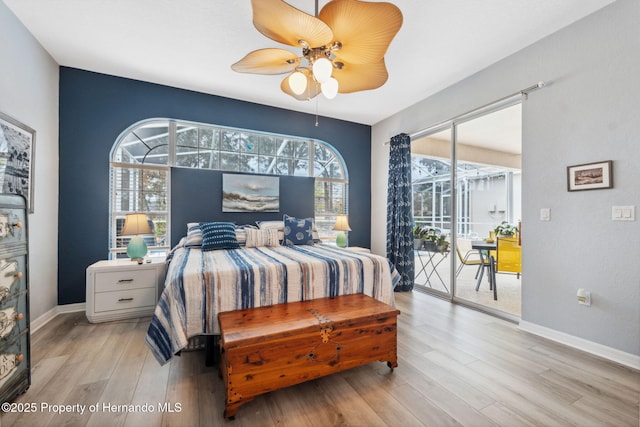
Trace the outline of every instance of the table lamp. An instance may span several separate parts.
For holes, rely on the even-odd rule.
[[[152,234],[147,215],[139,213],[126,214],[124,227],[121,232],[121,236],[133,236],[130,241],[127,247],[127,254],[132,260],[141,264],[147,253],[147,246],[141,234]]]
[[[334,224],[333,230],[339,231],[336,238],[336,245],[339,247],[347,247],[347,237],[344,231],[352,231],[348,223],[348,219],[346,215],[338,215],[336,219],[335,226]]]

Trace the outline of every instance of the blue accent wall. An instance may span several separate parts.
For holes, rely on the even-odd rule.
[[[349,204],[351,232],[349,236],[351,246],[370,246],[371,172],[371,126],[322,117],[319,126],[315,127],[315,116],[237,100],[66,67],[60,67],[59,140],[59,235],[58,304],[85,302],[85,270],[90,264],[108,257],[109,185],[109,159],[110,151],[118,135],[128,127],[143,119],[164,117],[317,139],[327,142],[337,149],[343,157],[349,172]],[[174,234],[183,232],[174,228]]]
[[[171,245],[175,246],[181,237],[186,235],[187,230],[186,223],[193,222],[226,221],[234,222],[238,225],[250,224],[255,225],[258,220],[283,220],[283,214],[301,218],[314,217],[314,178],[305,177],[279,176],[280,212],[222,212],[222,185],[224,172],[213,170],[202,170],[183,168],[172,168],[171,175],[171,224],[172,230]]]

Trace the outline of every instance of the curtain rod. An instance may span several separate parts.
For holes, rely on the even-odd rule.
[[[434,129],[448,123],[462,120],[464,118],[468,118],[478,114],[488,108],[493,107],[499,104],[507,104],[510,102],[514,101],[519,97],[524,97],[526,100],[528,94],[545,86],[547,82],[541,81],[535,84],[494,101],[488,103],[434,125],[428,127],[417,131],[408,135],[412,140],[429,133]],[[390,141],[386,141],[383,145],[388,145]]]

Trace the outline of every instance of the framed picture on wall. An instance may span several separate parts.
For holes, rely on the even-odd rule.
[[[223,212],[279,212],[279,177],[275,176],[250,175],[236,174],[223,174],[222,209]]]
[[[22,195],[26,198],[29,213],[34,213],[33,188],[35,141],[36,134],[35,130],[0,112],[0,187],[2,192]]]
[[[572,166],[567,167],[568,191],[574,191],[613,188],[612,160],[599,162]]]

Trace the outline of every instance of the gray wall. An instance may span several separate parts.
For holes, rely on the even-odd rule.
[[[401,132],[411,133],[480,106],[543,80],[551,84],[531,95],[523,104],[523,235],[522,319],[526,322],[634,355],[640,355],[640,222],[611,222],[611,205],[636,205],[636,215],[640,214],[640,48],[640,2],[636,0],[619,0],[613,4],[374,126],[372,133],[372,171],[385,171],[388,166],[388,147],[383,145],[390,137]],[[614,189],[567,193],[566,166],[610,159],[614,162]],[[385,253],[386,174],[373,174],[372,179],[372,247],[375,253]],[[588,307],[577,305],[576,292],[581,286],[592,292],[593,305]],[[551,222],[539,222],[539,209],[551,207]]]
[[[50,56],[4,4],[0,1],[0,111],[36,130],[35,173],[33,178],[34,188],[34,213],[28,216],[29,225],[30,261],[29,277],[31,290],[30,295],[31,318],[35,319],[52,309],[57,305],[58,172],[58,87],[59,67]]]

